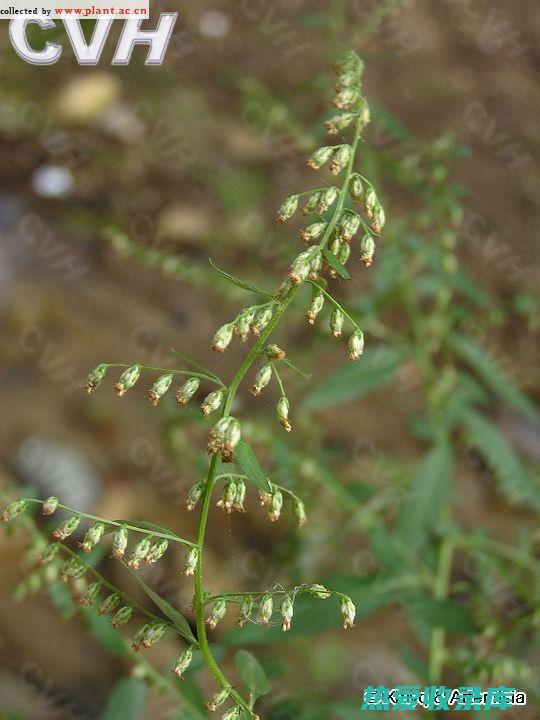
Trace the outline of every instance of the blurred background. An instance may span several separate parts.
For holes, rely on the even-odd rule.
[[[540,391],[537,296],[540,169],[538,68],[540,11],[535,1],[478,3],[459,0],[213,2],[168,2],[161,10],[181,12],[163,67],[144,67],[145,48],[137,48],[129,67],[111,67],[115,27],[98,68],[78,67],[60,23],[46,37],[64,42],[62,59],[43,69],[23,63],[10,46],[7,21],[0,24],[0,314],[0,377],[3,405],[1,487],[9,499],[21,487],[106,517],[150,520],[191,537],[196,519],[183,510],[185,492],[204,470],[204,426],[194,411],[178,409],[169,398],[155,412],[139,386],[120,402],[108,380],[90,400],[80,389],[90,368],[103,361],[177,367],[176,348],[229,379],[247,350],[237,342],[222,358],[210,353],[212,332],[253,299],[212,271],[208,260],[267,289],[275,288],[299,246],[296,226],[276,227],[274,212],[286,195],[318,185],[304,158],[321,142],[332,95],[329,67],[344,48],[354,48],[365,60],[364,90],[373,115],[360,154],[360,172],[374,180],[389,219],[370,271],[353,259],[351,283],[337,283],[335,293],[365,321],[367,345],[387,354],[368,357],[368,376],[351,377],[343,349],[303,322],[301,302],[276,340],[313,379],[287,378],[297,431],[285,439],[273,419],[274,391],[257,401],[240,392],[237,409],[264,464],[305,497],[310,521],[299,534],[288,516],[271,526],[251,494],[246,515],[211,514],[206,575],[209,588],[263,589],[300,580],[333,582],[365,601],[355,632],[340,632],[338,607],[307,610],[290,638],[248,627],[242,636],[227,619],[213,637],[225,667],[232,667],[229,648],[246,643],[259,657],[272,681],[275,695],[260,711],[264,718],[358,718],[365,685],[429,684],[425,668],[431,625],[457,631],[443,677],[446,682],[508,684],[530,691],[529,707],[503,716],[536,719],[538,633],[532,620],[538,611],[538,571],[534,555],[540,449],[535,401]],[[441,233],[431,234],[447,191],[461,208],[456,255],[461,285],[438,312],[472,336],[484,355],[468,360],[488,391],[477,400],[496,435],[457,436],[452,511],[444,521],[518,547],[526,561],[514,566],[458,556],[454,570],[454,616],[430,621],[428,608],[393,584],[389,551],[378,528],[391,528],[430,440],[423,411],[426,402],[417,363],[423,340],[397,360],[392,332],[401,331],[406,341],[413,336],[392,277],[410,278],[410,292],[434,297],[445,276],[425,271],[432,260],[417,260]],[[63,601],[40,592],[15,603],[12,595],[26,573],[21,561],[29,537],[21,530],[0,538],[0,718],[25,720],[103,717],[114,684],[132,671],[132,658],[114,654]],[[171,553],[146,579],[189,616],[192,586],[180,573],[183,559]],[[496,458],[489,456],[501,435],[515,457],[498,492]],[[437,530],[409,568],[413,576],[436,567]],[[173,702],[165,695],[148,693],[140,718],[166,718]],[[147,655],[160,667],[178,651],[171,639]],[[130,585],[122,571],[103,560],[104,571],[119,584]],[[458,372],[466,359],[445,358],[441,371]],[[206,697],[213,686],[202,672],[195,674]],[[437,310],[425,303],[426,323]]]

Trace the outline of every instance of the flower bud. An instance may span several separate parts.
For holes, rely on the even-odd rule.
[[[250,328],[254,335],[259,336],[261,332],[265,329],[271,320],[274,313],[274,309],[272,305],[260,308],[256,313]]]
[[[134,569],[139,569],[141,563],[146,557],[150,549],[151,545],[151,541],[148,537],[144,537],[135,547],[127,563],[128,566]]]
[[[330,119],[325,123],[325,127],[329,135],[336,135],[342,130],[348,127],[352,123],[356,116],[354,113],[346,112],[335,116]]]
[[[233,330],[234,326],[233,322],[228,324],[225,324],[218,329],[215,334],[212,343],[212,347],[214,351],[222,353],[227,348],[231,341],[233,336]]]
[[[240,337],[242,341],[246,340],[249,334],[256,310],[256,306],[250,306],[252,307],[245,308],[239,315],[235,323],[234,332]]]
[[[327,599],[331,597],[332,593],[326,588],[321,584],[314,583],[308,586],[307,590],[318,599]]]
[[[361,201],[363,197],[364,191],[363,184],[361,179],[358,174],[353,174],[350,180],[349,187],[349,192],[353,201],[357,203]]]
[[[114,558],[119,559],[123,559],[128,542],[128,530],[126,526],[122,525],[114,534],[113,537],[112,554]]]
[[[359,97],[359,89],[352,87],[345,87],[338,92],[334,99],[333,103],[336,108],[343,110],[349,110],[358,99]]]
[[[363,98],[359,112],[359,124],[362,129],[369,123],[371,118],[369,106],[367,102]]]
[[[98,581],[89,585],[86,590],[80,598],[79,603],[82,607],[89,607],[93,605],[98,596],[100,592],[102,587],[102,582]]]
[[[307,215],[314,212],[318,207],[319,202],[321,194],[320,192],[316,192],[309,197],[307,202],[302,211],[304,215]]]
[[[289,402],[286,396],[281,396],[278,401],[276,407],[276,415],[282,426],[287,432],[292,432],[292,426],[289,420]]]
[[[358,76],[361,76],[364,66],[363,62],[354,50],[347,50],[340,58],[334,67],[335,72],[339,74],[347,72],[356,72]]]
[[[88,530],[85,535],[82,543],[79,545],[83,552],[88,553],[100,542],[103,537],[105,530],[105,525],[101,522],[95,522]]]
[[[297,523],[300,528],[304,525],[307,520],[304,503],[300,500],[294,497],[292,508],[293,516]]]
[[[102,381],[106,374],[108,366],[105,364],[99,364],[90,372],[87,378],[84,388],[88,394],[92,394]]]
[[[226,711],[223,715],[221,720],[242,720],[244,714],[241,708],[237,706],[233,706]]]
[[[372,186],[369,186],[366,191],[364,201],[364,205],[366,212],[370,218],[373,216],[373,211],[378,201],[376,194]]]
[[[231,462],[234,458],[234,451],[241,438],[241,426],[239,421],[235,418],[231,416],[226,416],[219,420],[209,434],[209,439],[207,448],[209,453],[215,454],[220,452],[222,457],[223,462]]]
[[[61,571],[61,580],[65,583],[73,582],[83,577],[86,571],[86,567],[76,558],[72,558],[64,565]]]
[[[118,629],[128,624],[133,614],[133,608],[130,606],[122,606],[115,614],[111,620],[110,623],[113,628]]]
[[[323,146],[325,147],[318,148],[309,158],[307,163],[310,168],[317,170],[319,169],[330,160],[334,151],[334,146]]]
[[[385,213],[383,207],[379,204],[377,204],[374,209],[373,214],[373,218],[371,222],[371,226],[376,233],[380,233],[381,232],[386,220]]]
[[[226,613],[227,606],[226,602],[223,598],[219,598],[216,602],[213,607],[211,613],[209,617],[206,621],[206,623],[210,629],[215,629],[218,623],[222,620]]]
[[[162,396],[166,393],[170,386],[172,382],[173,378],[173,374],[168,373],[162,376],[154,383],[149,392],[148,398],[153,406],[157,406]]]
[[[202,496],[206,485],[205,481],[200,480],[193,485],[188,492],[188,496],[186,502],[186,508],[188,511],[192,511]]]
[[[163,637],[165,633],[167,626],[163,623],[151,623],[146,629],[142,636],[142,645],[147,649],[153,646],[159,642]]]
[[[141,647],[143,638],[146,633],[150,627],[149,622],[139,628],[135,634],[131,644],[132,648],[135,652],[139,651]]]
[[[340,220],[339,227],[339,237],[347,242],[351,240],[358,230],[361,222],[360,217],[357,213],[347,212],[343,214]]]
[[[236,479],[236,493],[233,508],[239,512],[245,512],[244,503],[246,491],[246,487],[245,482],[241,479]]]
[[[313,257],[311,262],[310,269],[309,278],[314,281],[318,278],[318,275],[322,267],[322,254],[318,251]]]
[[[268,627],[273,611],[273,598],[271,594],[266,594],[262,597],[258,613],[256,620],[257,623]]]
[[[311,256],[308,250],[299,254],[291,264],[288,275],[293,284],[297,285],[305,281],[308,277],[311,270]]]
[[[74,533],[77,528],[79,524],[81,519],[79,515],[73,515],[66,520],[53,532],[53,536],[57,539],[62,541]]]
[[[317,222],[311,224],[305,228],[300,231],[300,236],[303,241],[307,243],[321,236],[327,226],[327,222]]]
[[[324,190],[320,192],[318,201],[317,206],[317,211],[321,214],[325,212],[333,205],[337,198],[339,193],[339,189],[334,186],[329,186]]]
[[[126,391],[133,387],[139,378],[140,377],[141,369],[140,365],[134,365],[134,366],[127,368],[121,375],[118,382],[115,387],[118,394],[121,398],[126,392]]]
[[[285,595],[280,607],[281,615],[281,626],[283,631],[287,631],[290,630],[292,617],[294,611],[292,599],[289,595]]]
[[[193,576],[198,563],[199,555],[199,547],[193,547],[187,554],[186,556],[183,574],[187,576]]]
[[[341,598],[341,613],[343,617],[343,628],[345,629],[354,627],[354,622],[356,613],[356,609],[354,604],[351,599],[347,596],[343,595]]]
[[[218,389],[208,394],[204,399],[201,405],[201,412],[206,416],[219,409],[223,401],[224,397],[224,392],[222,389]]]
[[[231,478],[225,483],[222,494],[222,498],[218,501],[217,506],[225,510],[229,513],[231,512],[235,502],[236,498],[236,484],[235,479]]]
[[[360,81],[358,73],[353,70],[351,70],[340,73],[336,85],[336,89],[340,89],[350,87],[358,86]]]
[[[192,661],[193,655],[193,650],[191,646],[187,648],[181,653],[178,659],[174,669],[174,673],[177,677],[181,678],[190,665]]]
[[[200,384],[200,380],[196,377],[192,377],[187,380],[177,391],[176,396],[176,402],[179,404],[184,405],[188,403],[198,390]]]
[[[51,496],[44,503],[42,507],[42,515],[49,516],[55,513],[58,507],[59,502],[58,498]]]
[[[2,518],[5,523],[14,519],[20,515],[28,509],[29,503],[24,500],[17,500],[8,505],[5,509],[2,514]]]
[[[344,169],[347,165],[350,159],[352,153],[352,149],[350,145],[345,144],[343,145],[339,145],[334,152],[330,166],[330,170],[332,174],[336,175]]]
[[[262,389],[268,385],[272,377],[273,371],[272,365],[268,363],[263,365],[257,373],[255,377],[253,386],[250,388],[250,392],[256,397],[260,396]]]
[[[296,211],[298,207],[298,195],[293,195],[285,199],[278,211],[278,222],[282,223],[289,219]]]
[[[339,250],[335,254],[338,259],[342,265],[346,265],[348,261],[350,256],[351,250],[350,244],[346,242],[340,244]]]
[[[349,338],[348,346],[349,356],[350,360],[355,361],[359,359],[362,354],[364,350],[364,334],[360,331],[355,331]]]
[[[205,703],[206,708],[211,712],[213,712],[226,702],[230,694],[230,688],[224,688],[215,693],[210,700]]]
[[[238,617],[236,623],[238,627],[243,627],[250,619],[251,614],[253,609],[253,600],[252,596],[246,596],[242,602],[240,608]]]
[[[286,356],[286,352],[281,348],[275,344],[270,344],[266,346],[265,351],[266,355],[271,359],[276,360],[283,360]]]
[[[283,493],[279,490],[275,490],[272,495],[270,504],[269,509],[269,518],[271,522],[275,522],[280,518],[283,501]]]
[[[281,302],[287,294],[292,288],[292,284],[287,277],[281,284],[278,289],[274,295],[274,299],[279,302]]]
[[[144,559],[146,563],[150,564],[154,564],[163,557],[168,548],[168,541],[164,538],[159,538],[151,547]]]
[[[101,604],[98,609],[98,614],[103,615],[113,611],[119,604],[121,600],[121,596],[116,593],[109,595]]]
[[[317,317],[324,305],[324,294],[320,289],[313,287],[312,299],[306,315],[309,324],[314,325]]]
[[[368,232],[363,237],[360,244],[360,257],[361,261],[366,267],[370,267],[372,265],[375,248],[375,243],[372,237]]]
[[[338,308],[334,308],[331,315],[330,320],[330,328],[333,336],[337,338],[341,337],[344,320],[343,312]]]
[[[46,565],[53,561],[57,556],[61,546],[57,543],[51,543],[44,549],[39,560],[39,564]]]

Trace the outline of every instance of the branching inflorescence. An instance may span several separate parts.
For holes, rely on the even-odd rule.
[[[338,77],[334,104],[341,112],[325,124],[331,137],[350,129],[352,141],[321,147],[310,156],[307,164],[316,171],[327,164],[332,175],[342,178],[342,182],[289,196],[278,210],[278,222],[286,222],[303,206],[303,213],[313,220],[299,233],[308,246],[290,264],[288,275],[275,293],[269,293],[219,270],[222,275],[243,288],[264,297],[261,303],[243,308],[234,319],[216,330],[212,345],[215,352],[224,352],[235,336],[245,342],[252,333],[256,340],[228,385],[211,372],[189,361],[190,369],[181,370],[105,362],[92,369],[85,387],[92,394],[110,370],[123,368],[115,387],[120,397],[132,388],[144,372],[158,375],[147,396],[155,407],[178,379],[183,380],[176,390],[176,401],[183,406],[192,400],[202,385],[212,386],[199,407],[206,418],[219,412],[220,416],[209,432],[207,450],[211,457],[206,478],[196,482],[188,492],[186,504],[188,511],[200,507],[197,536],[191,541],[150,523],[120,522],[82,513],[61,504],[55,497],[44,501],[23,499],[9,505],[3,515],[4,520],[12,520],[34,504],[42,504],[43,515],[50,516],[59,508],[70,514],[53,532],[55,542],[42,549],[36,561],[38,574],[57,566],[63,580],[71,584],[91,577],[77,597],[82,606],[95,605],[100,613],[112,615],[111,624],[117,628],[127,625],[136,611],[146,619],[133,637],[133,650],[155,645],[168,629],[179,633],[189,643],[176,662],[175,673],[180,677],[190,665],[194,651],[199,651],[220,687],[207,706],[211,711],[231,700],[231,706],[222,717],[226,720],[255,716],[252,698],[248,701],[229,683],[213,656],[208,643],[207,628],[214,629],[231,605],[238,605],[238,626],[251,621],[268,626],[279,612],[281,626],[286,632],[291,626],[297,594],[307,593],[321,599],[339,597],[344,628],[354,627],[355,607],[349,597],[318,584],[302,584],[290,589],[243,593],[225,592],[210,597],[203,589],[203,560],[207,520],[216,484],[223,483],[221,497],[216,504],[227,512],[244,510],[246,483],[254,482],[271,521],[279,520],[285,496],[300,527],[307,520],[304,504],[295,493],[270,481],[262,471],[249,445],[241,439],[241,421],[230,413],[238,389],[254,363],[260,362],[249,391],[256,397],[275,379],[279,393],[275,414],[285,431],[291,432],[290,405],[281,375],[283,369],[299,372],[281,347],[267,342],[302,285],[311,286],[311,297],[306,320],[313,325],[326,304],[330,306],[329,323],[331,334],[338,339],[346,332],[350,360],[358,360],[363,353],[364,337],[361,329],[331,293],[321,274],[324,270],[332,277],[350,278],[345,266],[350,257],[353,238],[361,232],[359,259],[368,267],[372,264],[376,237],[384,225],[384,211],[370,182],[353,169],[363,129],[369,121],[369,110],[361,90],[362,60],[353,52],[346,53],[335,68]],[[183,546],[186,550],[184,573],[194,578],[194,610],[196,618],[196,637],[177,611],[168,612],[165,602],[156,603],[169,619],[165,620],[150,612],[102,577],[83,557],[63,543],[76,532],[83,518],[91,522],[79,545],[82,554],[91,552],[107,534],[112,534],[112,556],[134,571],[144,563],[157,563],[173,543]],[[219,471],[221,464],[237,463],[239,472]],[[129,537],[137,540],[128,552]],[[156,602],[155,593],[147,593]]]

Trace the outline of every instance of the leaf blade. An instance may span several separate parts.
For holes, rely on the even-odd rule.
[[[122,678],[114,687],[108,700],[104,716],[104,720],[140,720],[146,699],[146,687],[143,682],[134,678]]]
[[[264,670],[258,661],[252,654],[245,650],[239,650],[235,655],[235,664],[239,674],[250,693],[250,699],[253,704],[261,697],[270,691],[270,684]]]
[[[223,270],[213,263],[212,259],[209,259],[210,266],[235,285],[240,288],[248,291],[263,295],[269,298],[273,297],[271,294],[249,282],[243,280]]]
[[[324,256],[326,260],[330,266],[337,274],[340,278],[347,280],[351,280],[351,276],[343,264],[339,260],[334,253],[333,253],[326,247],[323,252]]]
[[[249,444],[242,439],[237,446],[235,452],[235,458],[237,463],[245,474],[255,485],[258,489],[265,493],[272,493],[272,488],[253,450]]]

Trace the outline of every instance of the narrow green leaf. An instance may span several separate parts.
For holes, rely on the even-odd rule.
[[[198,645],[197,641],[187,621],[182,614],[144,582],[137,573],[131,570],[126,565],[126,568],[131,574],[146,594],[171,622],[172,622],[176,629],[187,641],[196,646]]]
[[[533,421],[539,421],[540,415],[538,409],[530,399],[520,390],[508,375],[493,358],[489,356],[483,348],[472,340],[455,332],[450,339],[450,343],[454,350],[473,368],[492,391],[504,401]]]
[[[469,408],[462,412],[461,419],[471,443],[485,459],[492,470],[498,482],[498,486],[501,492],[512,499],[529,505],[540,510],[540,487],[530,478],[516,454],[498,428],[475,411]]]
[[[141,681],[134,678],[124,678],[117,682],[108,700],[104,716],[104,720],[139,720],[142,716],[146,698],[146,685]]]
[[[253,450],[249,444],[241,439],[235,451],[235,458],[237,463],[244,473],[254,484],[261,491],[267,493],[271,493],[272,489],[270,484]]]
[[[350,280],[351,276],[345,267],[339,260],[334,253],[332,253],[327,247],[323,251],[324,256],[326,260],[332,269],[336,272],[339,277],[346,280]]]
[[[243,280],[232,275],[215,265],[211,259],[208,260],[212,268],[214,269],[231,282],[242,289],[263,295],[269,298],[272,298],[272,295],[264,290],[261,289],[249,282]]]
[[[171,351],[184,362],[188,365],[194,370],[200,373],[206,375],[210,379],[221,382],[220,378],[209,370],[197,362],[193,360],[188,356],[178,351],[171,347]]]
[[[344,364],[338,367],[336,371],[324,381],[318,383],[306,397],[303,403],[304,409],[311,411],[337,405],[355,400],[391,382],[394,378],[402,357],[398,350],[390,347],[380,346],[374,349],[368,349],[358,362]]]
[[[446,442],[439,442],[423,458],[413,476],[403,505],[396,524],[396,534],[402,543],[407,552],[415,554],[423,547],[428,538],[430,531],[437,522],[440,509],[447,501],[451,491],[451,479],[453,462],[451,449]]]
[[[443,627],[454,634],[469,635],[479,631],[469,611],[462,605],[449,600],[437,600],[429,596],[420,596],[407,602],[407,606],[414,613],[418,615],[432,627]]]
[[[264,695],[270,691],[270,684],[264,670],[256,658],[250,653],[244,650],[239,650],[235,655],[235,662],[238,672],[247,688],[249,690],[251,703],[255,703],[257,699]]]

